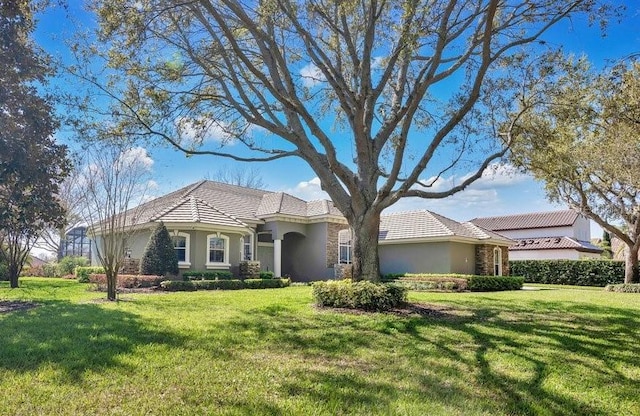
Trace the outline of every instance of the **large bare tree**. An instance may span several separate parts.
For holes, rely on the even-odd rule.
[[[118,101],[107,113],[119,115],[116,130],[121,136],[157,137],[189,155],[212,155],[242,161],[270,161],[287,157],[300,157],[316,172],[323,187],[353,229],[353,278],[379,278],[378,236],[381,211],[405,197],[443,198],[458,192],[477,180],[488,165],[504,156],[512,142],[508,126],[516,102],[545,73],[535,70],[534,61],[551,50],[537,42],[551,26],[576,14],[593,12],[601,3],[589,0],[464,0],[419,0],[397,1],[373,0],[264,0],[252,2],[237,0],[208,0],[164,1],[97,0],[92,3],[101,23],[96,45],[88,52],[106,58],[110,84],[99,87]],[[96,75],[84,72],[82,66],[71,69],[75,74],[96,85]],[[445,174],[462,178],[447,188],[436,187]]]
[[[90,145],[87,156],[82,183],[85,193],[82,212],[88,227],[88,235],[93,241],[96,258],[105,271],[107,282],[107,300],[116,300],[117,276],[123,265],[128,245],[136,229],[131,226],[142,213],[136,207],[142,203],[147,195],[152,160],[148,157],[146,151],[139,147],[131,147],[124,142],[104,142]]]
[[[640,248],[640,132],[640,64],[633,62],[623,63],[600,73],[594,71],[584,59],[569,59],[563,68],[558,68],[556,84],[545,92],[535,106],[535,110],[521,118],[517,126],[517,135],[526,139],[517,141],[513,154],[513,160],[533,173],[538,179],[543,180],[550,199],[567,204],[594,220],[597,224],[624,243],[627,249],[625,283],[638,282],[638,252]]]

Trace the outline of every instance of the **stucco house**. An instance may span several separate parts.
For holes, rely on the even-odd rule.
[[[351,263],[351,234],[346,220],[329,200],[305,201],[283,192],[273,192],[236,186],[207,180],[195,183],[143,204],[135,209],[136,214],[128,226],[136,230],[127,242],[127,254],[134,261],[141,258],[155,224],[161,221],[165,224],[174,242],[180,270],[228,270],[237,275],[241,263],[259,261],[260,269],[273,271],[276,276],[289,276],[298,281],[304,281],[334,278],[338,270]],[[428,211],[418,211],[386,215],[381,219],[380,236],[381,273],[398,273],[411,272],[501,274],[508,274],[508,245],[513,243],[509,239],[470,223],[460,223]]]
[[[498,233],[515,241],[515,244],[509,247],[509,259],[514,260],[576,259],[587,258],[599,258],[603,250],[590,242],[590,220],[586,217],[573,210],[554,211],[491,217],[477,218],[470,220],[473,224]]]

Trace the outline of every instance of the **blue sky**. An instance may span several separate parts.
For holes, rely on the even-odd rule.
[[[419,209],[428,209],[457,220],[463,221],[476,217],[563,209],[563,206],[553,205],[546,200],[542,185],[526,175],[520,174],[507,167],[501,166],[490,170],[484,177],[466,190],[443,200],[406,199],[392,207],[388,211],[401,211]],[[164,147],[151,147],[146,149],[153,162],[153,174],[157,187],[153,192],[160,195],[210,176],[222,169],[233,169],[244,166],[258,169],[267,189],[287,192],[307,200],[326,198],[314,173],[302,160],[292,158],[260,164],[244,165],[228,160],[205,156],[186,158],[183,154]],[[557,26],[544,36],[545,41],[554,45],[561,45],[568,52],[587,55],[590,61],[597,67],[602,67],[613,61],[640,51],[640,33],[637,29],[640,22],[640,8],[635,1],[629,0],[627,4],[627,13],[622,22],[610,22],[606,37],[602,38],[598,26],[589,27],[584,21],[574,20]],[[36,41],[53,56],[66,58],[68,53],[63,40],[72,36],[76,27],[91,27],[95,18],[82,10],[81,1],[70,0],[68,12],[59,8],[51,10],[40,16],[36,34]],[[592,228],[592,237],[601,237],[601,230],[595,224]],[[460,178],[446,176],[441,182],[443,186]],[[68,142],[64,135],[60,133],[60,140]]]

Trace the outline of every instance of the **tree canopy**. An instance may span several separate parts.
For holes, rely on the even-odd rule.
[[[32,15],[31,2],[24,0],[0,1],[0,52],[0,135],[0,259],[4,259],[8,265],[11,287],[18,287],[18,276],[32,246],[42,230],[52,226],[58,226],[64,215],[64,210],[56,197],[61,183],[69,170],[66,147],[56,143],[53,135],[58,126],[50,98],[38,90],[52,73],[47,56],[32,43],[29,37],[34,28]]]
[[[638,128],[640,124],[640,63],[630,62],[620,64],[611,69],[600,72],[594,71],[585,59],[572,58],[558,72],[554,88],[547,90],[527,116],[520,119],[517,127],[518,135],[524,137],[514,146],[513,160],[533,173],[536,178],[544,181],[548,196],[552,200],[566,203],[591,218],[604,229],[621,240],[628,248],[625,282],[638,281],[638,251],[640,247],[640,134]]]
[[[267,0],[250,3],[237,0],[161,1],[94,1],[100,24],[98,46],[87,50],[93,58],[102,53],[109,69],[109,83],[99,85],[100,93],[108,92],[116,101],[109,111],[97,108],[97,113],[115,115],[114,123],[95,123],[87,128],[108,127],[122,137],[159,138],[185,153],[225,157],[240,161],[269,161],[286,157],[300,157],[316,172],[323,187],[353,229],[353,278],[379,278],[377,246],[380,212],[404,197],[443,198],[463,189],[481,176],[485,167],[504,156],[512,142],[509,126],[520,96],[545,76],[539,65],[551,50],[535,43],[552,25],[575,14],[592,12],[600,5],[593,1],[522,0],[509,2],[496,0],[454,1],[426,0],[404,1],[319,1]],[[75,74],[97,85],[95,74],[85,72],[86,64],[75,68]],[[441,187],[446,174],[461,178],[450,186]]]

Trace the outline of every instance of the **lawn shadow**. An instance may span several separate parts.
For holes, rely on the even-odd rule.
[[[311,316],[298,314],[278,305],[252,309],[246,317],[227,323],[235,331],[253,333],[259,343],[267,339],[279,351],[289,351],[315,364],[297,369],[295,381],[282,386],[289,394],[305,396],[320,403],[331,403],[341,411],[348,410],[339,403],[347,403],[361,409],[389,409],[398,394],[439,402],[446,408],[464,406],[465,398],[488,413],[571,415],[603,415],[612,413],[584,396],[549,387],[546,383],[551,373],[558,377],[556,366],[567,362],[569,354],[579,358],[568,367],[590,374],[597,379],[615,381],[620,397],[632,397],[633,380],[618,370],[620,365],[640,366],[636,353],[640,340],[640,313],[629,309],[569,302],[523,301],[518,304],[492,299],[492,306],[460,306],[461,313],[442,309],[416,316],[346,314],[334,311],[319,311]],[[355,351],[374,351],[388,349],[381,356],[403,364],[376,362],[365,355],[351,360],[349,355]],[[522,372],[505,372],[499,365],[509,365],[506,359],[523,366]],[[540,350],[550,352],[550,356],[539,355]],[[404,384],[401,389],[395,384],[401,380]],[[501,363],[494,362],[497,355],[501,357]],[[434,364],[434,349],[439,361]],[[440,332],[454,336],[439,336]]]
[[[117,358],[121,355],[134,351],[138,346],[152,344],[161,344],[179,348],[183,341],[177,334],[153,329],[136,315],[127,312],[105,308],[95,304],[77,304],[64,301],[44,302],[34,309],[6,314],[0,320],[0,352],[0,368],[16,372],[32,372],[44,367],[49,366],[56,370],[61,383],[82,383],[83,375],[86,371],[96,372],[118,367],[126,369],[126,365]]]

